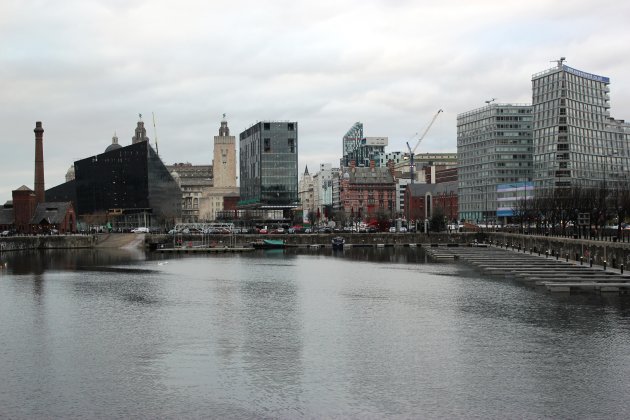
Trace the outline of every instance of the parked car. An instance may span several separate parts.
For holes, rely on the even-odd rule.
[[[400,228],[400,232],[403,233],[409,232],[408,231],[408,229],[407,228],[403,226],[403,227]]]
[[[389,230],[390,233],[394,233],[396,232],[396,228],[394,227],[390,227]]]
[[[0,234],[2,236],[8,236],[10,235],[10,231],[8,230],[4,230],[6,231],[2,231]]]
[[[145,227],[138,227],[136,228],[131,230],[132,233],[148,233],[150,232],[149,228]]]

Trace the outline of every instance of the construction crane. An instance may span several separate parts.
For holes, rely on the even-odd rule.
[[[433,124],[437,118],[439,114],[444,111],[440,108],[433,117],[431,121],[422,134],[418,140],[414,148],[412,149],[408,142],[406,142],[409,152],[410,164],[410,168],[411,184],[415,183],[414,182],[414,155],[421,142],[426,135]]]

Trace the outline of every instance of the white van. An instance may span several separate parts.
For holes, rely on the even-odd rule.
[[[132,229],[131,232],[134,233],[149,233],[149,228],[145,227],[137,227],[139,228]]]

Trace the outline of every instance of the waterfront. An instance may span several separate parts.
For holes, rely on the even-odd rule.
[[[14,418],[210,417],[246,418],[356,417],[487,418],[628,418],[626,396],[630,390],[630,360],[626,343],[630,341],[630,300],[616,296],[553,296],[510,281],[483,278],[467,265],[426,263],[421,248],[366,248],[334,253],[331,249],[257,252],[240,255],[210,255],[163,258],[138,252],[83,250],[2,254],[0,262],[7,263],[0,275],[0,376],[0,416]]]

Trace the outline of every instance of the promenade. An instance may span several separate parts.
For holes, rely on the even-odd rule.
[[[488,276],[511,279],[536,287],[540,287],[555,293],[578,293],[582,292],[597,293],[609,293],[628,294],[630,290],[630,276],[618,269],[613,269],[606,266],[594,266],[581,262],[572,261],[567,257],[561,259],[558,253],[553,256],[504,248],[484,244],[479,246],[439,246],[423,245],[424,250],[436,261],[457,260],[470,264]]]

